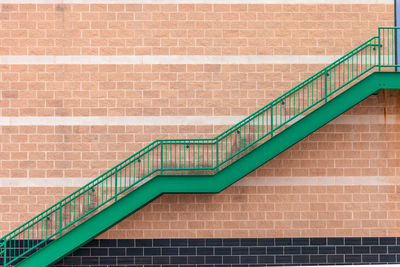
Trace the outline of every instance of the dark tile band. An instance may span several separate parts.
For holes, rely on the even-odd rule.
[[[67,267],[112,266],[157,266],[170,267],[174,266],[197,267],[232,267],[237,266],[296,265],[349,264],[372,264],[395,263],[400,262],[400,238],[390,237],[377,237],[355,238],[256,238],[212,239],[142,239],[94,240],[65,258],[55,265]]]

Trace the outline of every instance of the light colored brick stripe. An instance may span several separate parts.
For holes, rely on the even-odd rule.
[[[173,125],[230,125],[238,122],[245,117],[243,116],[106,116],[64,117],[60,116],[48,117],[42,116],[44,117],[0,117],[0,126],[25,126],[29,125],[42,126],[54,126],[61,125],[69,126],[76,125],[80,126],[105,125],[146,126]],[[336,124],[396,124],[398,120],[398,116],[394,115],[353,115],[349,116],[341,116],[330,123]],[[300,115],[298,119],[302,118]],[[276,121],[277,117],[273,120]]]
[[[234,186],[324,186],[347,185],[395,185],[399,184],[397,177],[377,176],[366,176],[362,177],[358,176],[343,176],[341,177],[247,177],[234,184]],[[95,178],[61,178],[55,177],[53,178],[0,178],[0,187],[44,187],[42,186],[51,187],[79,187],[83,186]]]
[[[168,0],[164,1],[156,0],[14,0],[16,1],[8,0],[0,0],[0,3],[4,3],[23,4],[27,3],[42,4],[87,4],[94,3],[117,4],[393,4],[393,0]]]
[[[337,177],[333,176],[323,177],[247,177],[243,179],[238,181],[235,185],[240,186],[304,186],[308,186],[351,185],[395,185],[399,184],[398,177],[378,176],[339,176]]]
[[[341,56],[333,55],[326,56],[304,55],[282,55],[260,56],[255,55],[245,56],[193,56],[189,55],[181,56],[153,56],[150,55],[146,56],[0,56],[0,64],[328,64]]]
[[[159,125],[206,125],[215,124],[220,125],[233,124],[244,118],[243,116],[116,116],[110,117],[95,116],[91,117],[0,117],[0,126],[11,126],[34,125],[131,125],[129,126],[136,125],[148,126]]]

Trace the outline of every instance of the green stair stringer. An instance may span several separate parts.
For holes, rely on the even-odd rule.
[[[168,193],[216,193],[220,192],[265,163],[340,115],[372,94],[382,89],[400,89],[400,73],[390,72],[375,72],[352,86],[344,92],[332,99],[272,138],[214,175],[160,175],[153,178],[73,229],[44,247],[21,262],[16,266],[48,266],[77,249],[161,195]]]

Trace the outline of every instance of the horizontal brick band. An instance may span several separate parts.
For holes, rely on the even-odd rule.
[[[252,1],[239,5],[224,1],[225,5],[214,4],[214,1],[205,1],[210,4],[176,4],[162,4],[158,1],[152,5],[141,4],[147,1],[135,1],[139,4],[125,4],[115,5],[111,1],[107,4],[72,4],[64,3],[49,5],[3,4],[1,10],[0,55],[15,56],[19,55],[80,56],[84,55],[103,56],[187,55],[244,56],[247,63],[247,55],[304,55],[327,56],[344,54],[377,33],[377,26],[393,26],[393,2],[375,1],[371,4],[333,4],[325,0],[326,5],[319,5],[314,1],[304,5],[302,1],[288,6],[284,0],[277,4],[264,4],[254,5]],[[49,58],[45,62],[69,61],[69,58]],[[125,57],[117,60],[137,62],[142,59]],[[101,64],[108,59],[101,58]]]
[[[162,1],[162,4],[393,4],[393,0],[168,0],[166,1]],[[10,0],[0,0],[0,3],[11,3],[15,4],[18,3],[23,4],[27,3],[42,4],[87,4],[94,3],[117,4],[160,4],[160,0],[18,0],[14,1]]]
[[[359,177],[351,176],[334,177],[331,176],[327,177],[247,177],[237,182],[234,186],[325,186],[348,185],[395,185],[399,184],[398,180],[396,176],[391,177],[383,176],[363,176]],[[52,187],[56,188],[63,187],[81,187],[93,180],[96,177],[88,178],[62,178],[54,177],[52,178],[0,178],[0,187]]]
[[[260,56],[256,55],[244,56],[198,56],[194,55],[176,56],[152,56],[147,56],[0,56],[0,64],[86,64],[168,64],[326,64],[330,63],[339,57],[334,55],[321,56],[307,55],[280,55]]]
[[[81,126],[110,125],[133,126],[142,126],[195,125],[233,125],[246,117],[242,116],[103,116],[82,116],[70,117],[56,116],[20,117],[4,117],[0,117],[0,126],[26,126],[30,125],[37,126]],[[339,117],[330,123],[337,124],[343,124],[347,125],[354,124],[367,124],[371,123],[376,124],[396,124],[398,121],[398,116],[394,115],[353,115],[349,116],[343,116]],[[274,122],[284,118],[284,116],[280,117],[274,116]],[[303,116],[298,116],[297,119],[301,118]],[[292,124],[294,122],[288,122],[288,124]]]

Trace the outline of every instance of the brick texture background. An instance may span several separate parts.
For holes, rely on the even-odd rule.
[[[186,238],[352,236],[398,236],[400,220],[398,188],[400,139],[399,108],[400,93],[383,91],[359,104],[337,120],[325,126],[249,175],[240,186],[233,186],[218,195],[165,195],[103,234],[101,238]],[[2,4],[0,15],[0,56],[71,55],[95,56],[112,55],[341,55],[377,33],[377,26],[393,26],[393,5],[368,4],[344,5],[141,5]],[[249,114],[323,67],[317,64],[182,64],[119,64],[121,65],[0,64],[0,115],[4,117],[59,116],[240,116]],[[212,137],[230,125],[182,125],[131,126],[37,125],[0,127],[0,178],[93,178],[157,138],[189,138]],[[74,190],[69,187],[41,187],[0,187],[0,233],[4,234]],[[334,177],[359,179],[359,185],[327,185],[324,179]],[[298,186],[267,185],[268,179],[294,177]],[[318,185],[302,185],[302,178],[318,177]],[[371,122],[371,116],[382,116],[384,121]],[[250,178],[261,185],[245,184]]]
[[[324,65],[312,64],[201,64],[190,65],[182,64],[162,65],[158,64],[146,65],[118,65],[108,64],[106,65],[0,65],[2,96],[0,103],[0,114],[4,116],[192,116],[223,116],[248,115],[319,70]]]
[[[279,55],[313,54],[318,55],[340,55],[374,35],[378,26],[393,26],[393,5],[368,4],[314,5],[288,5],[282,4],[256,5],[248,4],[238,5],[202,4],[136,5],[98,4],[84,5],[58,4],[52,5],[36,4],[2,4],[1,9],[0,54],[5,55],[254,55],[258,54]]]

